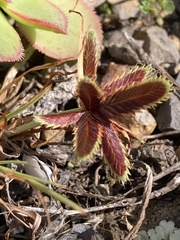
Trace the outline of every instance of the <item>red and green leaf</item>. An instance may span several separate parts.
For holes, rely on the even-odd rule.
[[[18,34],[15,30],[9,23],[6,18],[0,10],[0,62],[4,62],[19,61],[23,56],[23,47],[21,41],[21,40]]]
[[[77,92],[79,97],[83,104],[86,109],[86,110],[90,111],[94,111],[98,109],[99,108],[102,96],[102,92],[100,88],[97,83],[90,79],[86,77],[80,81],[79,82],[77,88]]]
[[[147,66],[142,66],[144,67],[137,67],[137,68],[132,70],[132,71],[127,73],[122,76],[121,76],[116,79],[112,79],[112,81],[106,84],[103,88],[104,94],[109,95],[110,95],[117,91],[122,91],[127,87],[132,84],[137,84],[139,83],[149,75],[152,70],[151,67]]]
[[[128,180],[129,170],[130,165],[128,160],[125,155],[125,150],[123,145],[120,141],[117,133],[115,129],[112,125],[109,124],[109,126],[104,126],[103,136],[102,143],[102,149],[104,157],[104,158],[110,167],[110,170],[111,168],[113,174],[120,180],[123,182],[126,182],[124,181]]]
[[[97,71],[98,57],[97,40],[96,40],[94,32],[90,31],[92,32],[89,32],[87,37],[85,43],[83,54],[83,66],[84,76],[85,76],[92,79],[94,81],[96,81]]]
[[[74,147],[76,152],[76,156],[77,160],[82,160],[87,159],[93,156],[93,154],[95,154],[99,148],[99,145],[101,141],[102,137],[102,127],[97,120],[93,117],[91,113],[87,112],[79,119],[79,120],[76,124],[75,130],[74,135],[75,133],[74,142]]]
[[[115,117],[121,115],[121,114],[132,113],[135,111],[139,110],[142,108],[148,108],[156,106],[159,103],[168,99],[171,90],[171,86],[170,82],[166,79],[161,77],[162,78],[154,78],[144,81],[137,85],[133,85],[133,84],[122,91],[120,90],[109,96],[108,96],[102,104],[102,111],[109,111],[109,113]]]
[[[5,12],[6,12],[12,17],[19,22],[23,24],[31,27],[49,30],[60,33],[67,34],[67,23],[68,23],[66,15],[56,6],[52,3],[46,0],[39,0],[35,1],[29,0],[15,0],[7,2],[8,1],[2,0],[1,6]]]
[[[72,124],[74,124],[81,118],[84,113],[81,109],[76,109],[74,110],[70,110],[62,112],[56,114],[44,115],[36,116],[34,117],[35,121],[40,123],[42,125],[47,125],[49,127],[59,127],[59,126],[63,128],[68,126]]]
[[[68,20],[67,34],[60,34],[50,31],[48,31],[36,28],[28,27],[27,25],[19,24],[20,29],[25,36],[35,49],[36,49],[50,57],[61,60],[70,58],[77,59],[79,52],[79,44],[81,40],[81,36],[84,36],[89,30],[93,30],[95,32],[96,38],[98,42],[98,45],[102,44],[102,34],[100,22],[97,15],[95,13],[83,0],[49,0],[47,1],[53,4],[64,13]],[[70,10],[76,11],[74,12]]]
[[[76,156],[77,160],[84,160],[92,157],[98,150],[101,146],[104,158],[110,167],[111,170],[115,177],[124,182],[128,180],[130,164],[126,156],[127,153],[130,148],[130,138],[135,138],[135,136],[130,132],[126,126],[126,117],[138,110],[142,108],[148,108],[153,107],[157,104],[168,99],[172,87],[169,81],[162,77],[152,77],[151,72],[151,68],[145,67],[138,68],[120,78],[117,78],[115,81],[105,85],[101,90],[97,82],[90,78],[95,78],[95,69],[91,69],[88,65],[91,60],[91,49],[88,50],[88,45],[86,45],[85,56],[90,59],[85,64],[87,68],[85,71],[89,77],[86,76],[78,82],[77,92],[82,108],[71,110],[54,115],[44,116],[37,116],[35,119],[42,124],[55,127],[56,126],[64,127],[71,124],[76,123],[74,129],[74,148],[76,152]],[[90,36],[86,43],[90,45],[92,44]],[[126,141],[126,149],[122,142],[122,141]],[[92,58],[94,57],[94,53],[92,53]]]

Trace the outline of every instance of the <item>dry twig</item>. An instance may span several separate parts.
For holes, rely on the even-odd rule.
[[[148,206],[151,194],[153,182],[153,178],[152,171],[149,165],[146,164],[142,162],[139,162],[140,165],[144,168],[146,168],[147,174],[147,178],[145,182],[143,197],[142,202],[142,207],[141,212],[139,218],[137,222],[130,232],[125,238],[124,240],[132,240],[133,238],[139,230],[142,224],[145,217],[145,213],[146,209]]]

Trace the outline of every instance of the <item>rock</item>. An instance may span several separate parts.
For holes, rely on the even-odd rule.
[[[175,35],[170,35],[171,40],[173,41],[176,46],[176,47],[179,53],[180,51],[180,38]]]
[[[112,192],[110,188],[110,185],[108,184],[98,184],[100,185],[96,186],[96,190],[98,193],[99,194],[105,196],[110,196],[108,195],[112,194]]]
[[[45,130],[42,132],[41,139],[45,141],[48,141],[50,143],[54,142],[58,142],[60,143],[63,139],[65,135],[65,130],[61,129],[63,130],[56,130],[48,129],[50,130]]]
[[[120,20],[126,20],[131,18],[135,18],[137,14],[139,11],[139,1],[137,0],[132,0],[128,1],[124,1],[121,3],[116,4],[112,6],[112,10],[114,14],[118,15]]]
[[[154,130],[156,127],[156,122],[154,118],[151,113],[147,110],[146,109],[142,109],[141,111],[135,113],[135,117],[134,117],[132,122],[129,126],[130,132],[131,130],[136,137],[141,138],[146,135],[150,135]]]
[[[178,0],[174,0],[175,7],[178,12],[180,13],[180,1]]]
[[[54,77],[56,83],[54,87],[44,95],[42,97],[37,103],[33,112],[33,114],[47,114],[51,112],[57,111],[57,106],[62,106],[61,110],[63,109],[68,102],[70,100],[74,98],[76,91],[77,77],[73,72],[77,69],[76,65],[65,64],[62,65],[57,67],[56,69],[52,70],[52,68],[48,70],[51,75],[52,71],[55,71],[65,73]],[[72,74],[68,75],[65,74],[68,72],[72,72]]]
[[[59,240],[76,240],[80,239],[85,240],[90,240],[94,239],[99,240],[104,240],[103,236],[100,234],[96,233],[96,232],[93,228],[92,226],[83,224],[75,224],[72,229],[68,234],[66,234],[59,238]]]
[[[107,47],[110,55],[115,58],[122,61],[123,62],[131,65],[135,65],[139,59],[137,53],[132,49],[124,35],[122,31],[116,30],[115,30],[107,32],[104,36],[105,40],[105,47]],[[129,35],[132,35],[130,30],[128,31],[127,29]]]
[[[117,64],[114,62],[110,62],[106,71],[106,72],[101,81],[101,86],[104,86],[105,85],[113,79],[115,79],[119,78],[125,73],[126,73],[131,70],[130,66],[121,64]]]
[[[179,160],[180,158],[180,146],[178,146],[178,147],[175,152],[176,152],[176,155]]]
[[[159,173],[163,171],[171,166],[175,163],[178,162],[178,159],[174,150],[173,143],[173,142],[167,139],[160,139],[162,140],[157,139],[152,141],[147,144],[143,145],[138,151],[139,151],[139,154],[138,159],[143,161],[150,165],[155,172],[155,173]]]
[[[172,34],[176,35],[179,39],[180,37],[180,21],[176,21],[172,23]]]
[[[115,4],[125,1],[123,0],[107,0],[108,3],[112,5]]]
[[[69,170],[63,170],[60,175],[60,179],[58,181],[59,184],[64,185],[68,185],[69,181],[71,177],[71,171]]]
[[[121,31],[117,30],[110,31],[105,34],[105,47],[107,47],[111,56],[127,64],[134,65],[140,60],[137,53],[135,51],[130,45],[126,38],[124,34],[125,32],[131,37],[133,37],[138,47],[143,49],[145,53],[147,53],[152,61],[153,62],[158,65],[163,65],[168,68],[177,66],[180,59],[180,53],[178,48],[179,40],[177,37],[174,37],[173,40],[171,38],[173,35],[171,37],[167,35],[166,31],[161,28],[157,26],[153,26],[143,30],[139,30],[135,27],[124,27]]]
[[[98,7],[99,6],[105,2],[107,0],[83,0],[87,3],[89,3],[87,4],[94,8]]]
[[[144,40],[144,43],[143,47],[144,51],[148,53],[150,57],[157,65],[161,64],[168,63],[176,65],[178,62],[180,58],[180,55],[175,44],[170,38],[165,30],[157,26],[152,26],[147,29],[146,32]]]
[[[175,92],[171,94],[170,99],[162,104],[159,109],[157,115],[157,122],[159,130],[163,132],[165,131],[172,130],[180,130],[180,97],[177,92]],[[179,85],[180,83],[180,72],[177,77],[176,81]]]

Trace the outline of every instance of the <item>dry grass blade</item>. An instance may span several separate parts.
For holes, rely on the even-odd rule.
[[[147,140],[154,139],[162,138],[176,135],[180,135],[180,130],[176,130],[172,131],[169,131],[161,133],[149,135],[150,136],[144,136],[143,139],[147,141]]]
[[[66,59],[58,60],[52,63],[48,63],[37,66],[34,67],[22,73],[21,75],[9,82],[6,81],[6,85],[5,83],[2,89],[1,87],[0,94],[0,102],[1,104],[4,100],[7,94],[7,91],[10,90],[13,85],[17,85],[20,80],[21,83],[21,79],[27,74],[31,72],[41,70],[50,68],[55,67],[62,64],[63,63],[67,61],[74,60],[74,58],[68,58],[70,59]]]
[[[5,184],[5,182],[1,180],[0,181],[0,190],[2,190],[4,188]],[[1,173],[0,175],[1,177]],[[4,177],[4,176],[3,175],[3,177]]]
[[[8,90],[10,93],[11,97],[14,97],[19,90],[21,86],[23,81],[22,78],[19,79],[16,85],[14,82],[14,79],[19,70],[22,68],[32,55],[34,52],[34,50],[30,44],[26,49],[24,56],[26,56],[20,62],[16,62],[10,69],[6,75],[6,76],[3,82],[1,90],[2,89],[6,89],[4,88],[8,85],[12,87],[10,89],[10,87],[5,91],[2,92],[4,93],[0,95],[0,102],[1,104],[4,100],[5,98],[7,101]]]
[[[132,229],[128,235],[126,236],[124,240],[132,240],[135,236],[139,230],[142,224],[145,217],[145,213],[146,209],[148,206],[151,194],[153,181],[153,177],[151,167],[146,164],[142,162],[138,161],[138,165],[141,165],[141,167],[145,168],[147,172],[147,178],[145,182],[144,192],[143,194],[142,205],[142,209],[138,220],[136,224]]]
[[[153,191],[151,194],[151,199],[160,197],[161,196],[167,194],[167,193],[172,191],[176,189],[180,184],[180,173],[177,173],[172,180],[169,181],[166,186],[161,188],[161,189]]]
[[[168,175],[175,172],[180,170],[180,162],[178,162],[176,163],[172,166],[166,169],[162,172],[160,172],[160,173],[153,177],[153,182],[155,182]],[[141,188],[143,188],[145,184],[145,182],[143,182],[141,183],[129,191],[124,194],[124,196],[127,196]],[[150,194],[153,195],[153,192]],[[151,199],[153,198],[151,195]]]
[[[47,140],[41,141],[40,140],[32,144],[31,145],[32,148],[35,148],[43,146],[49,143],[49,145],[52,139],[53,139],[59,134],[65,130],[61,129],[58,129],[58,131],[57,131],[53,134],[51,135],[53,136],[48,137]],[[55,144],[57,144],[56,142]]]
[[[32,240],[36,239],[35,238],[35,235],[34,235],[36,231],[39,227],[41,222],[41,217],[38,213],[30,211],[20,208],[16,206],[11,205],[7,203],[5,203],[0,197],[0,202],[1,206],[9,211],[9,213],[26,227],[29,228],[31,228],[33,232],[32,236]],[[13,229],[9,229],[7,233],[6,234],[6,239],[9,239],[9,236]]]
[[[5,136],[4,135],[1,139],[0,144],[0,159],[3,160],[9,158],[15,158],[19,157],[20,153],[21,155],[21,150],[22,150],[18,145],[14,143]],[[8,153],[9,151],[10,153],[10,154]]]

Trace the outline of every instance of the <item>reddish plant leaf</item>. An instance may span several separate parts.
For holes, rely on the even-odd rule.
[[[106,98],[102,105],[102,111],[106,110],[107,111],[108,111],[115,117],[121,114],[129,113],[133,113],[133,112],[142,108],[148,108],[153,107],[157,104],[168,99],[169,95],[169,90],[171,89],[171,85],[170,84],[166,79],[162,78],[155,78],[148,80],[134,86],[132,85],[126,89],[118,91],[111,95]]]
[[[127,72],[128,69],[130,69],[128,66],[124,65],[120,64],[122,65],[112,62],[111,61],[106,70],[106,71],[105,75],[102,77],[101,84],[102,89],[106,86],[112,82],[112,79],[116,80],[120,78],[121,75],[122,77],[124,73]]]
[[[79,97],[83,104],[86,109],[86,110],[91,111],[97,110],[99,108],[101,99],[102,93],[97,83],[86,77],[84,79],[80,81],[77,88],[77,92]]]
[[[133,132],[129,130],[128,126],[124,124],[124,122],[129,123],[129,118],[130,116],[132,121],[134,120],[132,120],[133,118],[133,113],[131,116],[127,115],[126,116],[124,115],[119,115],[122,117],[116,118],[118,119],[114,118],[110,120],[112,124],[118,133],[120,139],[122,139],[121,135],[122,137],[123,135],[123,137],[126,141],[126,142],[129,146],[130,149],[130,138],[133,139],[135,139],[142,143],[143,143],[143,140],[141,140],[138,138],[137,137]]]
[[[97,41],[93,32],[91,32],[93,31],[89,32],[86,40],[84,49],[83,54],[83,66],[84,76],[85,76],[92,79],[94,81],[96,80],[97,70],[98,58]]]
[[[76,152],[76,157],[78,160],[82,160],[90,158],[94,154],[96,153],[99,148],[99,145],[101,141],[102,135],[102,128],[100,124],[98,122],[92,115],[91,113],[87,112],[80,118],[80,119],[77,123],[75,129],[74,145]]]
[[[106,84],[103,88],[104,93],[107,95],[109,95],[115,92],[116,91],[123,91],[123,89],[132,84],[132,83],[137,84],[141,82],[151,71],[151,67],[148,66],[144,67],[144,66],[140,68],[139,67],[126,74],[122,76],[117,78],[118,79],[112,79],[112,81],[111,82]]]
[[[125,155],[125,152],[124,147],[120,141],[117,133],[113,126],[112,127],[109,123],[109,126],[104,126],[104,133],[102,141],[102,148],[105,160],[106,160],[115,176],[123,182],[124,182],[128,179],[129,171],[129,162]]]
[[[77,114],[70,116],[70,119],[65,115],[64,119],[58,121],[58,117],[51,123],[58,124],[59,122],[63,125],[67,120],[67,124],[77,121],[74,131],[74,147],[76,151],[76,156],[78,160],[89,159],[99,148],[101,143],[102,151],[105,159],[116,177],[124,183],[128,178],[130,165],[125,153],[130,147],[130,137],[135,138],[135,137],[127,128],[124,124],[126,122],[128,114],[132,114],[138,109],[152,107],[168,98],[171,90],[171,85],[169,81],[162,77],[157,77],[151,78],[147,69],[143,67],[125,75],[125,77],[115,80],[115,84],[111,83],[104,88],[105,94],[100,88],[98,84],[90,78],[86,77],[79,81],[77,89],[77,93],[83,105],[82,109],[74,110]],[[127,147],[126,150],[119,137],[125,141]],[[41,123],[45,123],[48,121],[47,120]],[[60,114],[59,117],[64,116]]]
[[[57,114],[46,115],[36,116],[35,115],[35,120],[43,125],[47,125],[49,127],[57,127],[59,126],[63,128],[63,127],[67,127],[69,125],[76,123],[81,117],[84,113],[81,109],[79,109],[73,112],[71,111],[73,110],[61,112]]]

